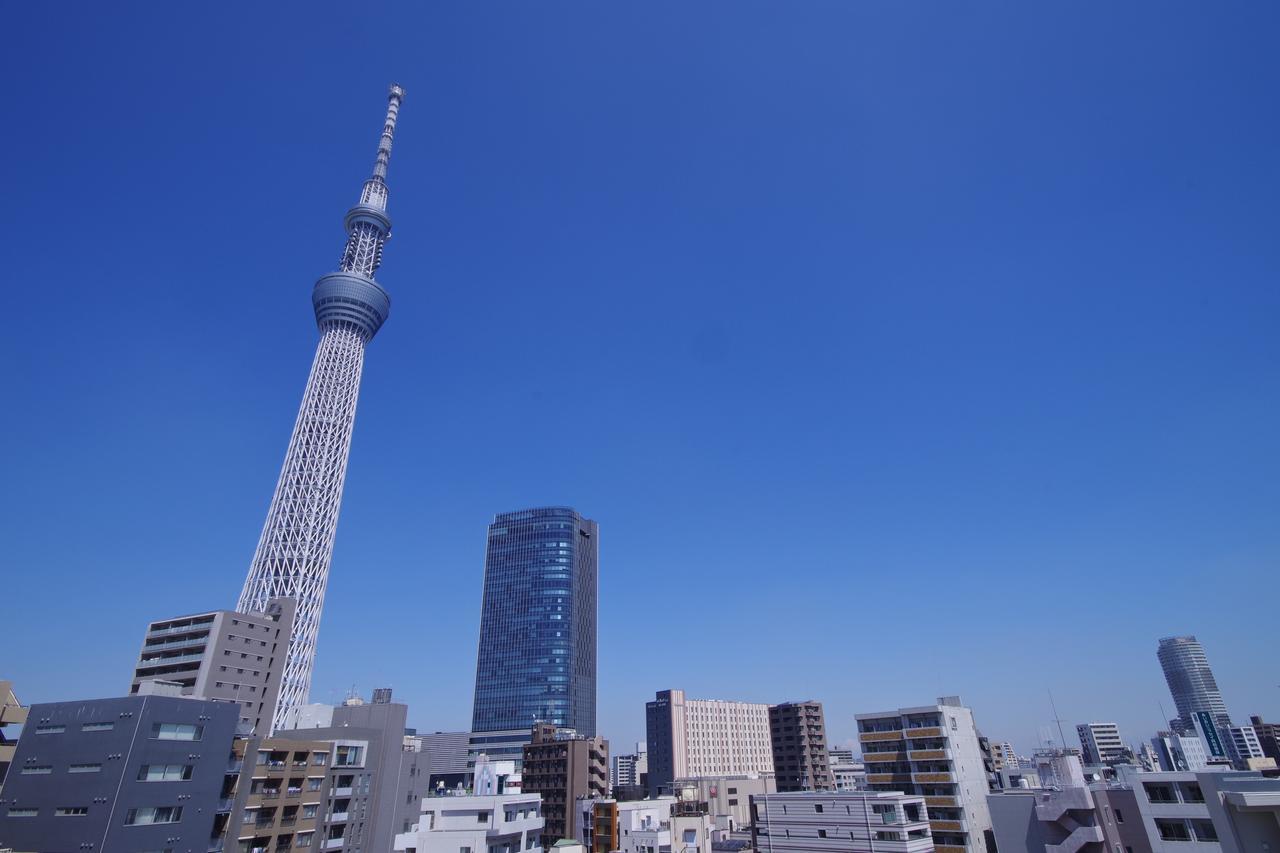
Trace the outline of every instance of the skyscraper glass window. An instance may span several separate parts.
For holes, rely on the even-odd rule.
[[[472,729],[476,732],[528,729],[539,721],[573,729],[585,736],[596,735],[596,634],[598,525],[568,507],[545,507],[496,515],[488,533]]]

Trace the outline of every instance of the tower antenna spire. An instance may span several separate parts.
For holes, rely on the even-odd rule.
[[[382,133],[379,142],[373,170],[370,178],[365,183],[361,198],[360,205],[369,205],[385,212],[387,197],[386,178],[399,109],[405,93],[403,88],[396,84],[391,84],[388,94],[388,105]]]

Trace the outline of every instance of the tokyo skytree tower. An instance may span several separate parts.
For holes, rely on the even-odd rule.
[[[345,224],[348,237],[338,271],[321,277],[313,289],[312,302],[321,336],[275,492],[238,605],[241,612],[266,611],[269,600],[285,596],[297,600],[296,614],[281,672],[279,694],[272,725],[273,731],[291,726],[299,706],[307,701],[312,676],[317,635],[328,578],[349,453],[365,348],[389,315],[390,295],[373,279],[392,225],[386,214],[387,196],[386,176],[398,111],[405,91],[393,84],[372,175],[364,184],[359,202],[346,213]]]

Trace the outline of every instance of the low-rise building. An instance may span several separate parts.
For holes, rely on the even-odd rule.
[[[867,792],[783,792],[752,797],[752,847],[761,853],[813,853],[818,850],[845,853],[929,853],[935,849],[924,797],[896,792]]]
[[[670,848],[669,822],[675,798],[670,795],[651,800],[619,801],[612,798],[581,799],[577,802],[578,820],[576,824],[578,828],[576,839],[592,853],[610,853],[615,850],[624,853],[657,853],[664,847]]]
[[[130,685],[129,694],[139,694],[146,682],[167,682],[181,685],[181,694],[197,698],[232,703],[239,707],[240,722],[259,735],[269,734],[279,689],[279,679],[297,603],[291,597],[271,600],[265,613],[252,613],[218,610],[154,621],[148,625]]]
[[[419,800],[420,814],[418,820],[408,831],[395,834],[393,849],[405,853],[458,853],[463,850],[472,853],[541,853],[540,840],[543,830],[539,795],[521,794],[460,795],[431,796]]]
[[[774,774],[741,774],[732,776],[720,776],[679,779],[674,782],[674,790],[679,797],[705,804],[707,812],[717,824],[732,832],[749,826],[751,821],[750,798],[754,796],[775,793],[777,789]]]
[[[1082,760],[1084,764],[1109,764],[1129,758],[1129,753],[1122,742],[1117,724],[1108,722],[1092,722],[1078,725],[1077,732],[1082,747]]]
[[[1244,770],[1250,769],[1250,761],[1257,759],[1261,759],[1265,757],[1260,741],[1253,726],[1230,726],[1221,729],[1222,739],[1226,747],[1228,755],[1237,769]]]
[[[232,704],[170,696],[144,696],[39,704],[31,706],[0,800],[0,847],[23,851],[209,850],[216,839],[215,816],[230,809],[223,796],[240,711]]]

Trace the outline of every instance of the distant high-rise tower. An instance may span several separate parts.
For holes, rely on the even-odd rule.
[[[1230,718],[1202,646],[1194,636],[1174,636],[1160,639],[1157,654],[1179,715],[1176,721],[1182,732],[1192,731],[1192,714],[1201,711],[1208,712],[1218,726],[1231,726]]]
[[[286,727],[309,694],[319,623],[325,594],[352,435],[365,347],[388,317],[390,298],[374,279],[391,226],[387,213],[386,176],[395,126],[404,91],[393,84],[372,175],[365,183],[359,202],[344,217],[348,238],[337,272],[322,277],[313,288],[312,301],[321,337],[274,496],[238,605],[240,612],[264,611],[272,599],[286,596],[298,601],[282,674],[272,729]]]
[[[596,639],[598,548],[598,525],[568,507],[547,507],[496,515],[488,533],[472,729],[476,732],[528,729],[537,721],[575,730],[587,738],[596,734]]]

